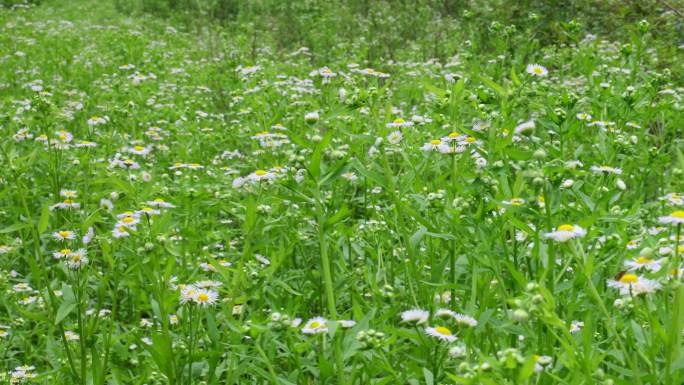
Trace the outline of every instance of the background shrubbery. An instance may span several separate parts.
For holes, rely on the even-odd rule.
[[[665,2],[653,0],[614,1],[610,0],[536,1],[476,0],[465,1],[447,0],[388,1],[354,0],[310,0],[292,1],[270,0],[245,1],[237,0],[115,0],[118,11],[130,14],[149,13],[180,20],[189,28],[206,26],[208,19],[223,26],[225,31],[250,36],[259,47],[264,45],[290,50],[306,46],[312,51],[314,60],[322,62],[351,51],[364,53],[363,59],[372,64],[384,59],[406,58],[398,53],[408,48],[420,47],[421,59],[432,58],[444,59],[450,56],[465,44],[473,45],[484,52],[516,49],[515,38],[534,42],[538,46],[560,43],[571,43],[589,33],[598,34],[602,37],[624,37],[634,33],[632,25],[639,20],[648,20],[662,41],[672,41],[674,50],[683,34],[681,11]]]

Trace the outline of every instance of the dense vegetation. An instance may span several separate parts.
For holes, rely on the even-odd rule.
[[[682,255],[684,251],[683,40],[681,10],[663,1],[616,2],[378,1],[283,1],[91,0],[23,2],[0,0],[0,157],[0,289],[0,384],[348,384],[681,384],[684,380]]]

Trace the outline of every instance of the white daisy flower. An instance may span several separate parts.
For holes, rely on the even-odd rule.
[[[545,233],[543,237],[559,242],[565,242],[571,239],[576,238],[584,237],[586,234],[586,230],[577,225],[564,224],[557,227],[555,231],[549,233]]]
[[[662,216],[658,218],[660,223],[667,224],[676,224],[678,225],[684,223],[684,211],[680,210],[676,210],[669,215],[667,216]]]
[[[442,341],[451,342],[455,341],[456,339],[451,330],[443,326],[439,326],[435,327],[429,327],[425,328],[425,333],[430,336],[434,337]]]
[[[426,323],[429,317],[429,312],[421,309],[411,309],[401,313],[402,322],[409,322],[419,324]]]
[[[352,320],[338,320],[337,322],[339,323],[342,328],[351,328],[355,326],[356,325],[356,321]]]
[[[665,258],[654,260],[644,256],[640,256],[633,260],[628,260],[624,262],[624,266],[630,271],[635,271],[641,269],[645,269],[652,272],[657,272],[661,269],[664,262]]]
[[[72,231],[66,230],[60,230],[62,231],[55,232],[52,234],[55,239],[60,241],[67,240],[72,240],[76,238],[76,234]]]
[[[547,75],[548,74],[548,70],[544,67],[540,65],[536,64],[529,64],[526,68],[526,72],[531,75],[537,77],[543,77]]]
[[[328,332],[327,321],[324,317],[316,317],[311,319],[306,323],[302,329],[302,332],[306,334],[317,334],[324,333]]]
[[[399,144],[402,140],[403,139],[403,135],[401,131],[393,131],[387,136],[387,140],[390,144],[395,145]]]
[[[440,151],[443,146],[449,147],[440,140],[438,139],[434,139],[436,140],[432,140],[429,142],[424,144],[421,148],[421,150],[426,151]]]
[[[411,121],[407,121],[402,118],[398,118],[396,119],[395,119],[391,122],[386,124],[387,129],[388,128],[396,128],[409,127],[413,126],[413,122]]]
[[[625,296],[651,293],[661,288],[661,286],[659,282],[635,275],[631,273],[625,273],[617,280],[608,280],[607,285],[609,287],[618,289],[621,295]]]
[[[570,333],[573,334],[580,332],[584,325],[584,322],[575,320],[574,319],[571,323],[569,330]]]
[[[358,179],[357,175],[355,173],[351,172],[346,172],[340,175],[347,180],[351,182],[356,182]]]

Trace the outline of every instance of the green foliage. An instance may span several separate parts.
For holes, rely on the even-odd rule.
[[[684,101],[681,21],[664,1],[276,1],[46,0],[41,4],[1,8],[0,23],[0,271],[0,384],[207,384],[473,384],[680,384],[684,379],[684,287],[681,282]]]

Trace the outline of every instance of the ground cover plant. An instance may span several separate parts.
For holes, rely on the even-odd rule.
[[[666,2],[597,2],[614,12],[594,16],[582,3],[503,6],[497,2],[396,2],[392,8],[383,2],[60,1],[24,2],[2,0],[0,11],[0,290],[0,384],[347,384],[681,384],[684,380],[682,255],[684,251],[683,41],[680,10]]]

